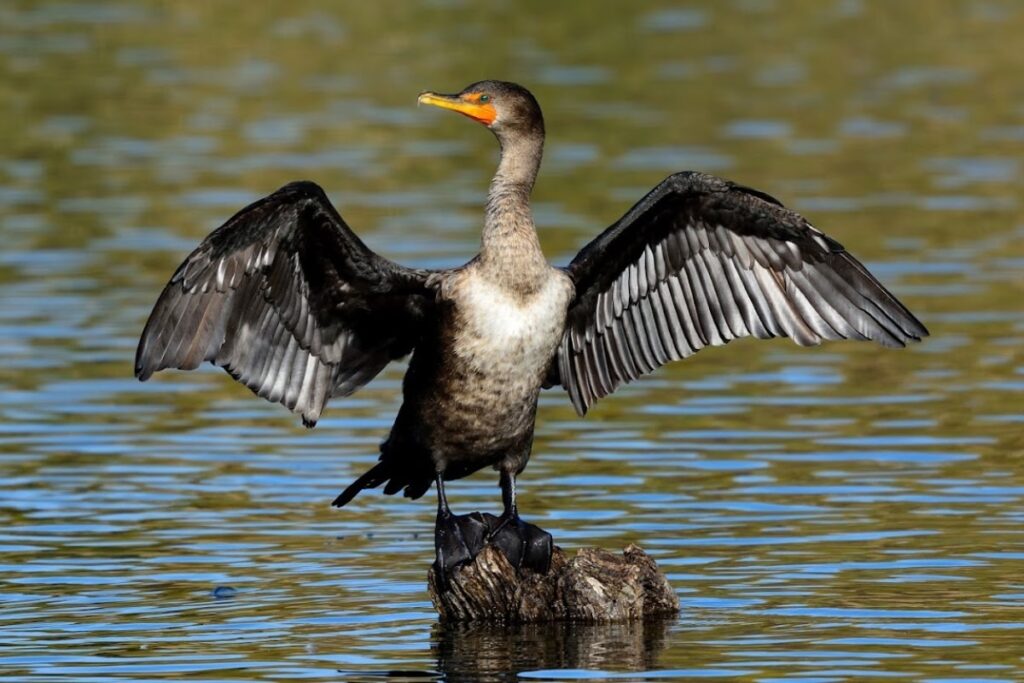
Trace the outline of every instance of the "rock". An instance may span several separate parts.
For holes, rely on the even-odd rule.
[[[678,598],[653,560],[637,545],[629,545],[621,555],[594,548],[583,548],[570,560],[560,548],[555,547],[549,571],[541,574],[525,569],[516,570],[496,548],[488,546],[471,562],[455,570],[446,589],[441,590],[432,568],[428,575],[428,586],[432,600],[443,622],[531,622],[572,621],[597,623],[626,621],[677,615],[679,608]]]

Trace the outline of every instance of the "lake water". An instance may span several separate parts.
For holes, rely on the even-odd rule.
[[[722,2],[462,3],[10,1],[0,10],[0,680],[449,680],[725,680],[825,682],[899,678],[949,682],[1024,680],[1024,48],[1024,5],[1011,0]],[[452,91],[485,76],[521,81],[536,92],[547,114],[549,145],[534,200],[542,241],[553,262],[561,263],[667,174],[687,167],[721,174],[777,195],[859,256],[932,329],[931,339],[903,352],[852,342],[804,350],[784,340],[736,342],[673,365],[603,401],[582,421],[559,391],[543,396],[533,460],[521,480],[523,513],[568,548],[640,544],[657,558],[683,602],[678,620],[637,625],[446,629],[437,625],[424,585],[432,550],[433,503],[365,494],[344,511],[329,508],[335,494],[369,465],[398,408],[401,367],[393,367],[353,398],[334,401],[313,432],[279,406],[261,402],[218,370],[163,374],[143,385],[132,379],[133,350],[149,309],[174,268],[200,239],[244,204],[300,176],[318,181],[370,246],[403,263],[427,267],[459,264],[474,254],[496,146],[486,131],[459,117],[414,105],[421,89]],[[456,512],[500,508],[495,476],[485,471],[449,487]]]

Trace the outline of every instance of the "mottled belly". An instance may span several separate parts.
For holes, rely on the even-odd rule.
[[[467,283],[454,300],[452,325],[444,343],[434,419],[439,430],[436,434],[436,457],[476,463],[477,467],[495,463],[507,455],[525,462],[531,446],[539,392],[564,329],[566,311],[571,290],[558,274],[531,298],[516,297],[484,281]]]
[[[442,392],[436,413],[433,451],[437,460],[447,469],[457,462],[468,471],[495,464],[506,458],[525,461],[528,457],[532,441],[539,388],[522,391],[509,391],[507,386],[500,383],[472,382],[462,386],[461,390]]]

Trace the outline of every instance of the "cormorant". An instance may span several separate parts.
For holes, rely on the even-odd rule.
[[[924,326],[842,246],[766,193],[695,171],[670,175],[588,245],[564,268],[551,267],[541,250],[528,201],[541,163],[545,132],[540,108],[532,93],[515,83],[480,81],[451,96],[424,92],[417,101],[462,113],[486,126],[500,142],[501,158],[487,196],[480,253],[458,269],[430,270],[403,267],[371,251],[348,226],[317,184],[296,181],[241,210],[204,240],[179,267],[160,296],[141,336],[134,372],[142,381],[163,368],[194,369],[205,360],[221,366],[260,396],[285,405],[313,427],[329,398],[349,395],[375,377],[389,362],[413,353],[403,384],[403,403],[377,463],[336,498],[333,505],[344,506],[363,489],[378,487],[416,499],[437,484],[436,564],[443,577],[492,541],[517,565],[543,570],[551,557],[551,536],[518,518],[514,485],[530,456],[540,389],[562,385],[581,417],[595,401],[668,362],[739,337],[789,337],[802,346],[830,339],[870,340],[897,348],[928,335]],[[504,509],[501,517],[451,514],[445,498],[444,482],[466,476],[486,466],[499,470]]]

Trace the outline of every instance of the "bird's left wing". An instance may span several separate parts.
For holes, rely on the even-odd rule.
[[[569,310],[566,330],[557,352],[557,381],[563,385],[581,416],[598,398],[670,361],[687,357],[708,345],[721,345],[740,337],[789,337],[801,345],[815,345],[826,339],[872,340],[886,346],[901,347],[928,334],[926,328],[845,249],[768,195],[709,175],[689,172],[671,175],[620,219],[579,252],[567,269],[577,291]]]

